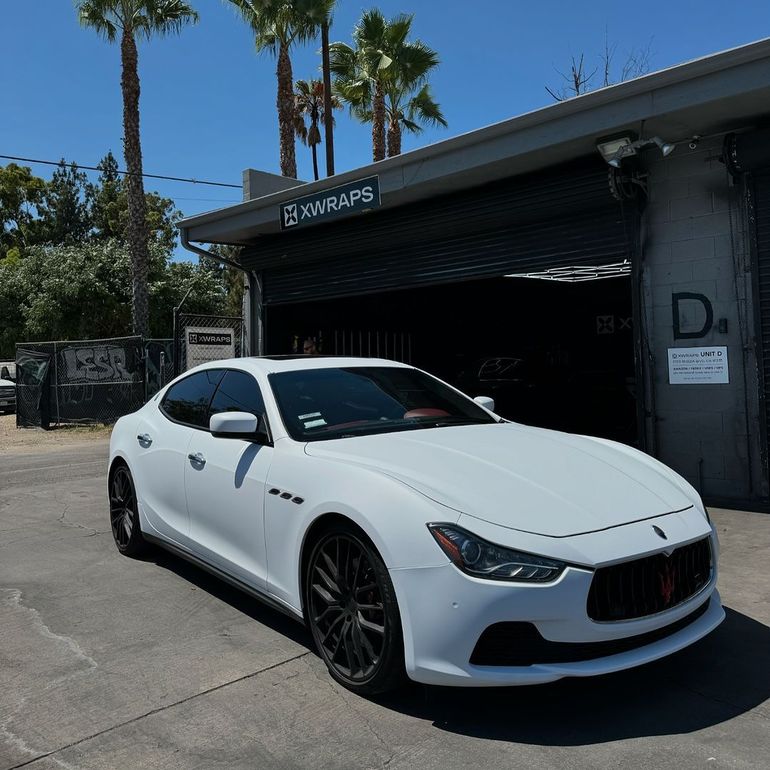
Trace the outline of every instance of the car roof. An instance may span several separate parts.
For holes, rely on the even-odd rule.
[[[235,368],[265,374],[282,372],[328,368],[385,366],[389,367],[412,368],[407,364],[386,359],[358,357],[309,355],[295,355],[252,357],[244,357],[213,361],[195,368],[205,369],[210,368]]]

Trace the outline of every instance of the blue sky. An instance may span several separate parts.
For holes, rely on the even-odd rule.
[[[450,126],[404,139],[404,150],[444,139],[553,102],[543,86],[560,87],[559,69],[568,69],[570,56],[585,51],[587,60],[595,65],[604,44],[605,28],[620,63],[630,49],[650,44],[652,70],[770,36],[770,4],[765,0],[748,0],[726,5],[722,0],[621,2],[605,0],[520,2],[497,0],[478,0],[471,4],[439,0],[384,0],[376,4],[386,15],[414,12],[414,32],[440,53],[442,63],[431,82]],[[145,172],[240,183],[242,169],[250,167],[278,173],[278,135],[275,108],[275,62],[268,54],[256,55],[250,32],[229,6],[220,0],[189,0],[200,14],[200,23],[177,36],[140,45],[142,138]],[[122,161],[119,47],[105,43],[93,31],[80,28],[70,0],[30,0],[20,3],[2,2],[0,61],[0,154],[94,164],[110,149]],[[146,187],[172,198],[186,215],[217,208],[239,200],[239,190],[146,180]],[[369,129],[340,112],[335,137],[338,172],[368,163],[371,156]],[[330,39],[349,41],[351,29],[362,10],[373,5],[356,0],[339,0]],[[294,78],[317,76],[317,43],[294,51]],[[313,178],[309,150],[297,144],[300,178]],[[49,178],[51,168],[32,166],[35,173]]]

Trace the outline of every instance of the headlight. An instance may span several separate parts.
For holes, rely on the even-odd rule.
[[[510,549],[490,543],[454,525],[446,524],[429,524],[428,528],[438,544],[453,563],[464,572],[473,576],[487,579],[522,582],[549,582],[557,578],[566,567],[564,563],[538,556]]]

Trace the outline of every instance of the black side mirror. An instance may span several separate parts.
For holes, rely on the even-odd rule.
[[[7,366],[3,366],[0,370],[0,379],[12,380],[9,370]]]
[[[271,445],[272,441],[266,419],[265,415],[259,415],[256,431],[254,432],[252,440],[256,443],[263,445]]]

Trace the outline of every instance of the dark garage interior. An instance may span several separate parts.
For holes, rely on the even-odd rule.
[[[321,354],[378,356],[408,362],[439,376],[470,395],[493,396],[498,414],[522,423],[615,439],[633,445],[638,441],[630,275],[596,280],[545,280],[536,278],[502,277],[350,297],[267,306],[265,329],[267,354],[302,352],[304,339],[314,338]]]

